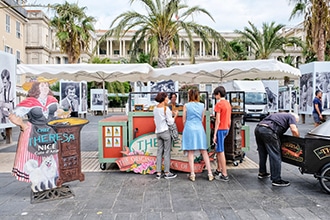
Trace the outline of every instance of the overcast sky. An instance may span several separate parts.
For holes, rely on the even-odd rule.
[[[274,21],[278,24],[283,24],[289,27],[293,27],[299,24],[303,19],[303,17],[296,18],[290,21],[289,20],[293,5],[289,5],[289,0],[185,0],[184,2],[190,6],[199,6],[206,9],[214,18],[215,22],[203,15],[193,18],[200,24],[209,26],[220,32],[239,30],[243,30],[244,27],[249,26],[247,21],[250,21],[256,25],[260,30],[262,23],[269,23]],[[87,15],[95,17],[98,21],[95,25],[95,29],[108,29],[113,19],[125,11],[138,11],[140,14],[146,12],[138,0],[132,5],[129,4],[129,0],[66,0],[71,3],[77,2],[80,7],[86,6],[87,10],[85,11]],[[64,3],[64,0],[28,0],[28,4],[46,4]],[[51,17],[52,13],[47,15]]]

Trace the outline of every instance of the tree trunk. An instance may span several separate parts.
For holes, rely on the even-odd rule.
[[[169,48],[168,43],[164,42],[160,40],[159,39],[158,45],[159,49],[158,47],[158,68],[164,68],[168,67],[166,65],[167,55]]]
[[[319,33],[319,38],[318,45],[319,43],[317,50],[317,60],[320,61],[324,61],[325,59],[325,34],[323,28],[322,28]]]

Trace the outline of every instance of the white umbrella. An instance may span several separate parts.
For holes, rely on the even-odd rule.
[[[151,75],[150,80],[154,80],[171,79],[175,81],[190,83],[218,83],[224,81],[246,79],[246,78],[253,79],[257,78],[264,79],[274,78],[275,79],[283,79],[284,76],[288,76],[291,78],[298,79],[301,75],[300,70],[289,65],[272,59],[267,60],[259,60],[237,61],[224,61],[196,64],[176,66],[160,69],[155,69]]]
[[[120,82],[129,81],[145,81],[146,79],[153,70],[153,68],[148,64],[18,64],[17,67],[17,74],[25,74],[28,76],[36,76],[41,75],[47,78],[53,78],[69,80],[76,81],[95,81],[103,83],[103,92],[105,88],[105,82],[122,81]],[[105,111],[105,105],[104,108]]]

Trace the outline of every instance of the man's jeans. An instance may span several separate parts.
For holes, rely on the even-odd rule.
[[[261,126],[257,126],[255,129],[255,136],[258,148],[259,158],[259,172],[262,173],[266,173],[267,171],[266,165],[267,159],[267,155],[269,155],[270,166],[271,180],[276,181],[281,180],[281,154],[280,141],[278,135],[271,130],[270,128]]]

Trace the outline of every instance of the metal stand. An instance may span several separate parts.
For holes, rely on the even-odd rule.
[[[49,190],[47,190],[40,192],[33,192],[31,189],[31,199],[30,203],[32,204],[50,201],[61,199],[74,197],[74,195],[72,191],[69,186],[63,185],[63,186]]]

